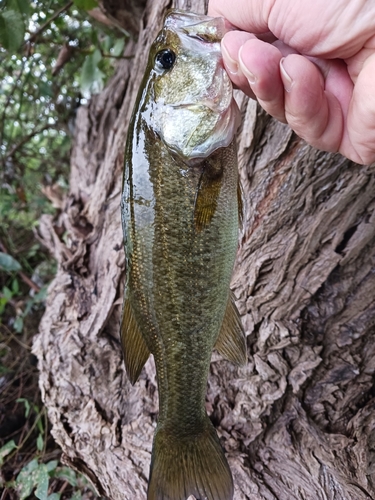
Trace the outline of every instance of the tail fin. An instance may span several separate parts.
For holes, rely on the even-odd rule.
[[[169,433],[163,428],[157,429],[154,439],[147,500],[186,500],[190,495],[194,495],[197,500],[231,500],[233,496],[233,482],[231,473],[226,459],[215,430],[207,416],[204,429],[198,435],[180,437]]]

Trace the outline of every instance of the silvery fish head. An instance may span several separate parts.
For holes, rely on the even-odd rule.
[[[224,68],[220,48],[220,41],[226,31],[223,18],[215,18],[178,11],[170,11],[165,18],[164,26],[151,47],[148,68],[149,78],[144,101],[143,115],[147,123],[173,153],[181,157],[188,163],[194,159],[207,157],[218,148],[229,146],[239,123],[239,111],[232,94],[232,84]]]

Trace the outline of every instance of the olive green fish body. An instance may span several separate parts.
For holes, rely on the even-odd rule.
[[[215,105],[220,107],[219,94],[214,105],[207,104],[207,96],[198,94],[182,105],[182,124],[172,102],[174,124],[182,133],[175,143],[169,131],[168,116],[166,112],[169,88],[163,89],[166,72],[154,70],[155,59],[173,48],[173,56],[167,53],[167,67],[175,56],[166,76],[190,78],[179,61],[193,53],[196,39],[188,40],[188,52],[179,51],[180,38],[177,34],[185,15],[178,12],[170,14],[161,33],[154,44],[142,88],[133,116],[127,143],[122,208],[127,264],[127,277],[122,334],[125,362],[130,379],[134,384],[150,352],[154,355],[157,373],[160,409],[154,443],[148,495],[149,500],[182,500],[193,494],[198,498],[214,500],[230,500],[233,494],[232,478],[215,431],[205,412],[205,398],[211,354],[215,346],[232,361],[244,362],[245,350],[242,330],[229,288],[237,246],[239,213],[238,200],[238,177],[235,146],[233,139],[235,109],[230,97],[227,104],[233,111],[218,111],[226,116],[227,137],[213,141],[208,122],[215,131],[219,127]],[[201,69],[218,81],[211,86],[223,90],[219,77],[224,78],[220,61]],[[201,35],[208,31],[211,37],[218,31],[211,27],[209,18],[187,15],[188,25],[207,23]],[[185,122],[189,120],[189,112],[193,113],[190,132]],[[202,133],[196,130],[206,124]]]

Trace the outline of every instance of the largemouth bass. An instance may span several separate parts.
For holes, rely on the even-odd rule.
[[[240,206],[240,195],[234,134],[238,125],[239,111],[233,99],[231,82],[223,67],[219,41],[225,33],[224,20],[178,11],[170,11],[159,34],[151,47],[145,75],[138,96],[130,125],[126,147],[122,215],[125,243],[127,273],[121,334],[126,369],[131,383],[135,383],[150,353],[154,355],[159,392],[159,415],[153,445],[148,493],[148,500],[183,500],[192,494],[198,499],[229,500],[233,497],[233,482],[230,470],[215,430],[205,411],[205,396],[211,355],[214,347],[227,358],[238,365],[246,362],[245,339],[239,316],[229,286],[237,247]]]

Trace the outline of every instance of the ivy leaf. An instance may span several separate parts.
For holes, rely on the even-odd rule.
[[[25,499],[30,495],[32,491],[34,486],[33,479],[31,476],[23,476],[21,481],[20,479],[19,483],[17,480],[18,486],[18,491],[20,500],[24,500]]]
[[[9,440],[4,446],[0,448],[0,466],[2,466],[4,462],[5,457],[15,449],[17,448],[17,445],[16,445],[14,440]]]
[[[47,498],[47,500],[59,500],[61,495],[61,493],[57,492],[59,493],[54,493],[50,494]]]
[[[74,3],[77,8],[86,10],[90,10],[98,6],[98,4],[96,0],[74,0]]]
[[[42,463],[38,468],[36,472],[35,481],[37,485],[37,487],[35,491],[35,495],[38,499],[43,500],[47,500],[48,495],[49,475],[46,466]]]
[[[17,476],[17,480],[20,475],[25,474],[25,475],[30,473],[34,471],[38,468],[38,460],[36,459],[32,459],[21,471],[18,477]]]
[[[31,493],[35,485],[35,474],[38,468],[38,463],[37,459],[34,459],[26,465],[21,471],[18,475],[15,483],[18,491],[20,500],[26,499]]]
[[[21,266],[19,262],[11,256],[8,254],[1,252],[0,253],[0,269],[1,269],[8,272],[17,271],[21,270]],[[1,33],[1,28],[0,31]]]
[[[53,473],[56,469],[58,465],[58,461],[56,460],[52,460],[45,464],[48,472],[51,473]]]
[[[15,53],[21,45],[23,41],[24,37],[24,25],[23,18],[21,12],[9,9],[4,11],[0,13],[0,44],[7,50],[11,53]]]

